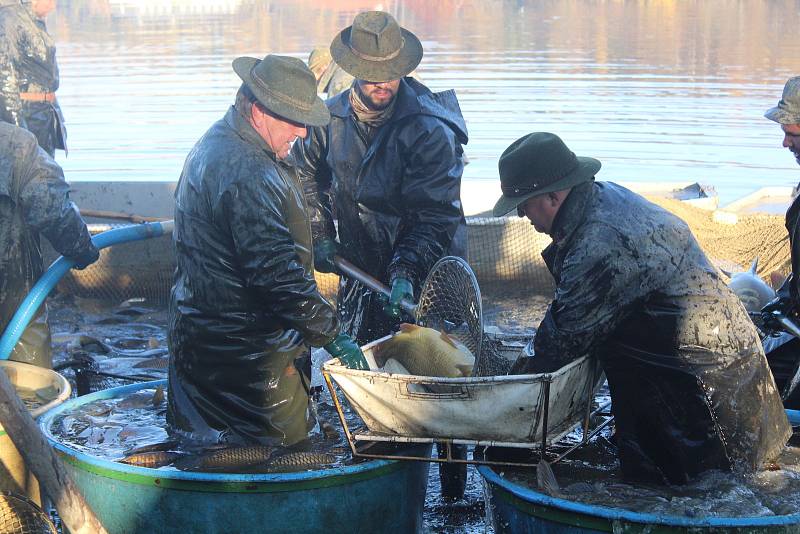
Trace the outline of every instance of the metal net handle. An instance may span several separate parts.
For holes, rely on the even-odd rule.
[[[422,286],[419,300],[416,308],[415,317],[417,323],[444,331],[454,336],[472,352],[475,358],[472,375],[475,376],[481,367],[483,332],[483,320],[480,290],[474,273],[467,262],[462,258],[454,256],[445,256],[436,262],[429,272]]]

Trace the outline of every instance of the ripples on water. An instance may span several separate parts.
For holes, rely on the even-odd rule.
[[[176,180],[189,148],[232,102],[239,81],[229,64],[238,55],[286,54],[306,58],[313,45],[326,44],[363,9],[387,9],[422,39],[426,54],[417,72],[433,90],[456,88],[470,132],[465,182],[496,180],[496,158],[513,139],[537,129],[559,133],[574,151],[603,160],[599,179],[619,181],[696,181],[716,187],[724,203],[764,185],[794,185],[800,175],[791,154],[781,147],[780,128],[761,115],[778,100],[786,78],[800,74],[800,41],[794,38],[800,23],[800,3],[795,0],[626,0],[516,1],[482,0],[334,1],[162,0],[62,0],[48,23],[58,42],[62,79],[59,95],[69,128],[70,157],[60,159],[70,180]]]

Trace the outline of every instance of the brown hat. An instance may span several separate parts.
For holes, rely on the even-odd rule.
[[[317,95],[315,77],[301,59],[275,55],[268,55],[262,60],[249,57],[238,57],[233,62],[233,69],[255,96],[259,102],[271,112],[290,121],[311,126],[325,126],[330,120],[330,114],[324,103]]]
[[[502,195],[493,209],[493,215],[497,217],[502,216],[515,209],[530,198],[555,191],[565,190],[584,182],[592,180],[601,167],[600,161],[589,157],[577,157],[556,134],[543,132],[536,132],[524,136],[514,142],[503,152],[498,162]]]
[[[370,11],[357,14],[353,24],[338,34],[331,44],[330,50],[334,60],[343,70],[359,79],[374,82],[385,82],[399,79],[411,73],[419,64],[423,55],[422,45],[416,36],[408,30],[401,28],[392,15],[379,11]]]

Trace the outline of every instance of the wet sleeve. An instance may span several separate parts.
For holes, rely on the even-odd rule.
[[[463,172],[462,148],[453,131],[442,122],[437,120],[428,128],[412,132],[406,131],[400,136],[407,163],[401,185],[400,198],[402,218],[389,269],[390,282],[399,277],[408,278],[417,289],[435,262],[445,254],[462,219],[463,213],[460,198],[461,177]],[[413,137],[407,138],[410,132]]]
[[[305,139],[296,143],[292,150],[290,163],[294,166],[302,185],[308,208],[312,229],[313,239],[327,237],[335,239],[336,235],[331,199],[332,174],[326,160],[327,150],[327,129],[323,127],[310,127]]]
[[[26,224],[45,236],[57,252],[71,259],[96,257],[97,250],[92,243],[88,230],[75,205],[69,198],[69,186],[65,181],[61,167],[37,145],[34,137],[30,135],[30,141],[19,147],[20,153],[17,158],[21,179],[19,193],[19,201],[23,211]]]
[[[597,225],[575,244],[564,260],[554,299],[550,305],[536,333],[534,341],[534,372],[551,372],[586,354],[590,354],[607,339],[620,323],[626,319],[631,305],[639,299],[642,273],[631,243],[613,229],[604,225]]]
[[[21,113],[22,107],[22,103],[19,94],[19,83],[18,74],[15,65],[15,58],[16,50],[15,46],[16,40],[12,35],[3,35],[0,39],[0,120],[25,128],[28,127]],[[0,31],[6,30],[4,27],[0,27]]]
[[[306,271],[296,250],[296,244],[286,219],[291,216],[304,216],[299,205],[292,210],[286,208],[295,202],[288,197],[289,190],[280,178],[268,176],[263,179],[254,178],[239,181],[235,192],[227,199],[225,211],[229,221],[243,278],[267,313],[280,318],[287,324],[301,333],[307,344],[318,347],[325,345],[334,339],[340,329],[333,306],[320,295],[312,271]]]

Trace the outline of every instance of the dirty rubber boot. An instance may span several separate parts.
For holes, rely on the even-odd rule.
[[[438,463],[442,499],[446,502],[453,502],[463,498],[466,486],[467,470],[467,464],[459,463]],[[467,459],[467,447],[462,445],[452,445],[452,457],[459,459]],[[446,447],[437,443],[437,451],[440,458],[446,458],[447,454]]]

